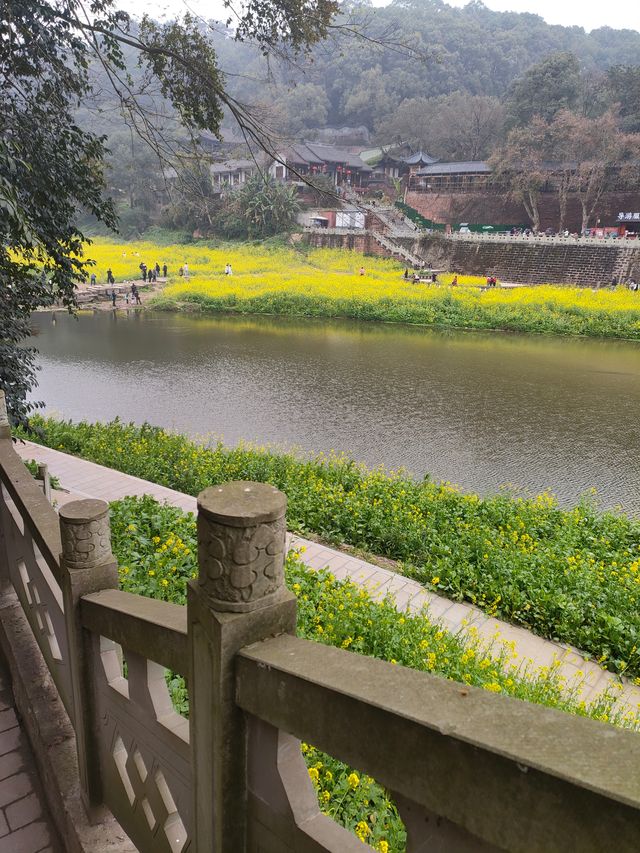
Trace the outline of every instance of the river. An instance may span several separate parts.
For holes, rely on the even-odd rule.
[[[35,398],[45,401],[47,412],[78,420],[122,419],[149,422],[195,435],[222,439],[229,445],[241,440],[309,451],[340,451],[370,466],[404,467],[417,476],[429,475],[487,495],[506,485],[530,493],[551,489],[563,504],[570,504],[594,486],[602,507],[621,506],[627,513],[640,514],[640,345],[626,342],[503,334],[440,331],[392,325],[269,318],[200,317],[143,312],[82,314],[77,318],[47,313],[33,315],[33,329],[41,367]]]

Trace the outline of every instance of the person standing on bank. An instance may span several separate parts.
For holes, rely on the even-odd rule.
[[[111,299],[113,308],[117,307],[116,306],[116,294],[115,290],[112,290]]]

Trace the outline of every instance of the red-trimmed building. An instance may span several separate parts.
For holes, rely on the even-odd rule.
[[[277,181],[298,182],[300,176],[326,175],[337,186],[361,187],[365,185],[372,170],[359,156],[345,149],[341,149],[331,145],[304,142],[292,145],[280,153],[269,169],[269,174]]]

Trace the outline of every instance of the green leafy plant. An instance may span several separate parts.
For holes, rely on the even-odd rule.
[[[23,460],[25,465],[31,474],[36,477],[38,470],[38,464],[36,460],[33,459],[29,460]],[[60,486],[60,481],[58,477],[54,475],[50,475],[50,484],[52,489],[58,489]]]
[[[194,496],[211,484],[240,479],[272,483],[288,495],[288,527],[302,534],[312,532],[333,543],[345,543],[398,561],[398,571],[453,599],[471,601],[491,615],[524,625],[542,636],[576,645],[613,671],[640,677],[640,522],[620,514],[599,511],[588,498],[569,511],[559,508],[549,493],[530,499],[503,493],[485,498],[460,492],[449,484],[415,480],[405,474],[367,469],[345,457],[321,456],[311,459],[246,447],[203,446],[181,435],[145,424],[67,422],[35,417],[34,422],[45,444]]]
[[[465,637],[447,632],[425,612],[410,615],[399,611],[391,598],[376,601],[367,590],[351,582],[338,581],[327,571],[314,572],[303,564],[298,553],[292,551],[286,560],[286,582],[297,598],[299,636],[478,687],[577,714],[635,729],[639,727],[638,715],[616,709],[616,690],[606,691],[587,705],[580,697],[580,680],[568,685],[555,666],[534,668],[519,661],[510,644],[496,640],[487,646],[480,643],[472,631]],[[184,605],[186,598],[186,580],[197,575],[196,529],[194,516],[145,496],[141,498],[126,498],[111,504],[112,543],[120,566],[120,584],[125,590]],[[370,777],[305,743],[301,748],[322,810],[382,853],[399,853],[405,849],[405,829],[388,792]],[[182,678],[169,673],[166,680],[178,712],[188,715],[188,695]]]

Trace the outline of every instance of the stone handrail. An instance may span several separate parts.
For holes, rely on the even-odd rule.
[[[79,786],[84,806],[94,826],[108,807],[140,853],[247,853],[258,850],[354,853],[366,849],[356,837],[322,813],[299,747],[301,738],[377,779],[389,789],[407,828],[407,850],[496,851],[595,851],[635,849],[640,831],[640,738],[635,734],[296,637],[296,599],[284,586],[286,496],[268,484],[241,482],[207,488],[198,498],[198,578],[189,582],[186,608],[118,591],[118,569],[111,550],[107,504],[87,499],[68,503],[56,514],[13,450],[3,417],[0,391],[0,581],[14,590],[73,724]],[[174,707],[167,685],[168,672],[173,683],[182,675],[189,702],[189,720]],[[54,815],[68,828],[67,814]],[[124,850],[115,834],[112,849]],[[45,560],[35,535],[48,552]],[[19,680],[21,666],[11,672]]]
[[[392,791],[406,824],[409,816],[445,819],[440,831],[453,850],[506,849],[524,853],[607,850],[607,824],[616,825],[616,848],[634,850],[640,814],[640,782],[636,771],[640,761],[640,739],[635,733],[608,728],[594,721],[582,719],[394,665],[294,637],[268,639],[240,651],[237,669],[237,702],[248,713],[357,767]],[[418,838],[410,835],[409,849],[420,849]],[[434,844],[439,830],[434,828],[430,839]],[[494,847],[478,847],[479,839]]]
[[[530,235],[514,235],[502,233],[467,233],[451,232],[453,233],[440,235],[446,239],[481,242],[488,241],[514,243],[536,243],[544,245],[578,245],[601,246],[611,248],[618,248],[623,247],[640,250],[640,239],[632,238],[610,238],[583,236],[576,237],[571,235],[567,237],[562,236]]]
[[[46,563],[58,583],[60,582],[59,557],[62,550],[58,518],[42,489],[27,470],[20,457],[14,452],[11,441],[0,440],[0,480],[21,521],[29,530],[33,539]]]
[[[108,589],[82,597],[80,607],[82,626],[92,632],[114,641],[121,646],[158,663],[176,673],[187,676],[188,668],[187,619],[186,607],[136,595],[115,589]]]

